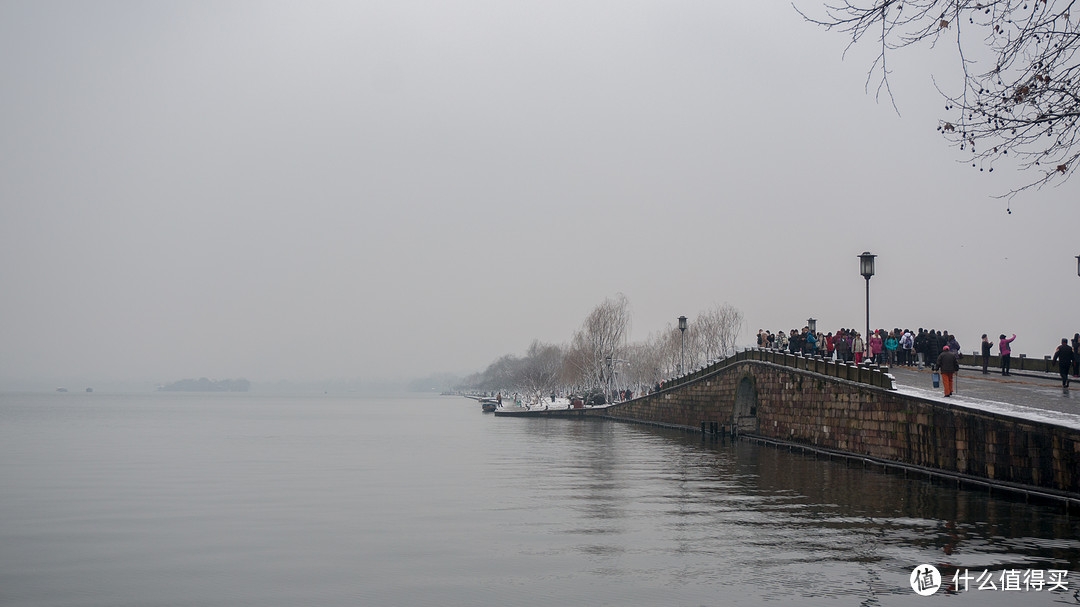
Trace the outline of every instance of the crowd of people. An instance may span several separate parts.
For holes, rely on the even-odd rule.
[[[757,335],[758,348],[778,350],[860,364],[866,359],[870,362],[884,366],[931,367],[942,372],[946,383],[945,396],[951,395],[952,374],[956,372],[963,357],[962,349],[955,336],[946,331],[920,328],[916,330],[895,328],[891,330],[879,329],[872,331],[867,341],[858,330],[843,328],[834,333],[815,332],[805,325],[802,330],[792,329],[788,331],[780,330],[775,333],[760,328]],[[1071,341],[1063,337],[1052,359],[1058,364],[1064,388],[1068,387],[1070,377],[1080,378],[1080,333],[1076,333]],[[987,374],[992,350],[997,345],[1002,376],[1011,375],[1011,344],[1016,338],[1015,333],[1011,337],[1001,334],[996,344],[983,333],[981,347],[982,373]]]
[[[954,336],[945,331],[919,328],[917,332],[907,329],[895,328],[891,330],[881,329],[872,331],[867,341],[859,330],[843,328],[834,333],[811,332],[808,326],[799,331],[795,329],[773,332],[761,329],[756,337],[758,347],[822,357],[860,364],[866,359],[870,362],[886,366],[922,366],[936,363],[937,356],[948,346],[953,352],[960,352],[960,345]]]

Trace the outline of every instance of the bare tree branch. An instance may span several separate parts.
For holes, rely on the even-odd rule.
[[[989,172],[1008,159],[1022,170],[1037,174],[1028,184],[1008,192],[1005,197],[1067,180],[1075,171],[1080,153],[1078,126],[1080,115],[1080,15],[1072,12],[1077,0],[848,0],[839,4],[824,4],[824,15],[816,18],[796,9],[809,22],[850,36],[849,47],[871,37],[881,49],[868,70],[868,80],[879,77],[878,96],[884,89],[892,98],[886,61],[891,52],[918,44],[935,45],[946,32],[953,32],[963,80],[952,94],[941,90],[948,115],[939,122],[938,129],[950,144],[958,148],[974,168]]]

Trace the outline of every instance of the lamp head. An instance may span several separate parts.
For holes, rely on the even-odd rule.
[[[874,262],[876,255],[866,252],[865,252],[859,255],[860,261],[860,272],[862,276],[868,280],[874,275]]]

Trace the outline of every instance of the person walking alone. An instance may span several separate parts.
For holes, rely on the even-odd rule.
[[[944,346],[942,352],[938,357],[936,363],[938,370],[941,374],[945,397],[949,397],[953,394],[954,378],[955,373],[959,371],[959,362],[955,353],[948,346]]]
[[[1063,388],[1067,389],[1069,385],[1069,377],[1072,365],[1076,357],[1075,353],[1069,344],[1067,338],[1062,338],[1061,343],[1053,356],[1053,360],[1057,362],[1059,366],[1059,370],[1062,380]]]
[[[1011,363],[1010,358],[1011,352],[1010,343],[1016,339],[1015,333],[1011,338],[1006,339],[1005,334],[1001,334],[999,344],[999,353],[1001,360],[1002,375],[1006,376],[1010,375],[1010,369]]]

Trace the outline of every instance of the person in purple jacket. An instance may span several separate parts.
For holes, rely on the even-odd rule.
[[[1007,339],[1004,334],[1000,334],[999,353],[1001,360],[1002,375],[1010,375],[1010,356],[1011,352],[1010,343],[1016,339],[1016,335],[1014,333],[1011,338]]]

